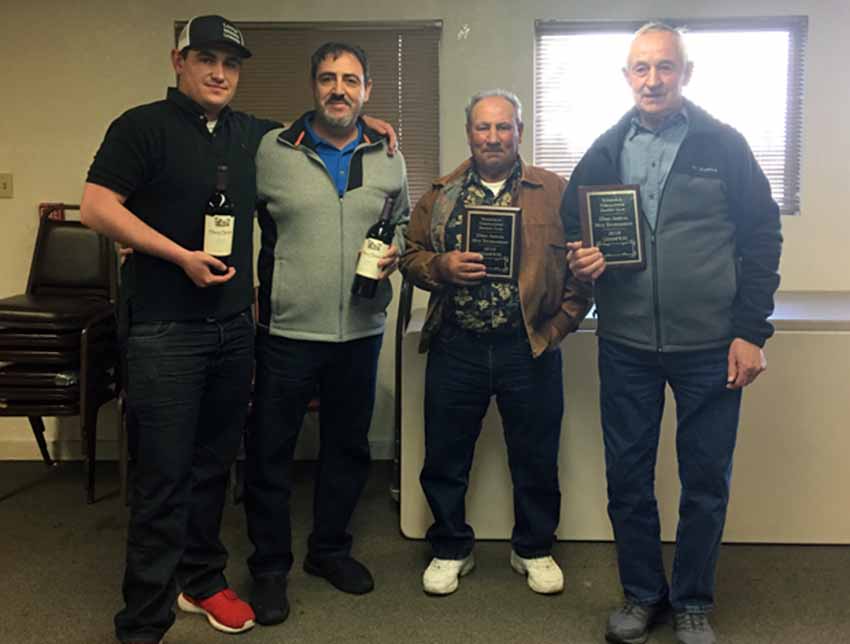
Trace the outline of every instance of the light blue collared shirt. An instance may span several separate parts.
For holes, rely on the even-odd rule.
[[[308,119],[305,123],[306,129],[316,146],[316,150],[326,167],[335,184],[339,197],[343,196],[347,187],[350,163],[355,149],[363,139],[363,133],[361,124],[357,122],[357,137],[351,143],[340,149],[321,138],[312,127],[312,119]]]
[[[681,110],[667,117],[657,130],[652,130],[641,125],[637,115],[632,118],[631,126],[624,141],[620,162],[621,175],[625,184],[638,184],[640,188],[641,207],[653,231],[656,225],[659,204],[664,186],[681,144],[687,134],[688,126],[688,114],[683,105]]]

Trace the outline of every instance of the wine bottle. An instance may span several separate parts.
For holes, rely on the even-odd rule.
[[[388,195],[385,200],[381,214],[377,222],[369,228],[360,253],[351,290],[352,295],[364,298],[374,298],[379,281],[378,277],[381,270],[378,266],[378,262],[384,255],[392,243],[395,230],[395,223],[391,221],[394,199]]]
[[[216,188],[208,200],[205,213],[204,237],[203,248],[204,252],[215,257],[229,266],[232,248],[235,225],[234,206],[227,193],[228,183],[228,165],[219,165],[217,169]]]

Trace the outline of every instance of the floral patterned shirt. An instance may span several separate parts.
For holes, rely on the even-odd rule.
[[[509,332],[522,326],[522,314],[517,283],[513,282],[492,281],[486,278],[476,286],[451,286],[444,310],[444,319],[465,330],[480,333]],[[518,159],[515,166],[498,195],[494,195],[482,182],[473,165],[468,171],[461,192],[445,228],[445,251],[463,250],[463,238],[465,221],[464,214],[466,207],[482,205],[509,206],[513,205],[521,174],[521,165]]]

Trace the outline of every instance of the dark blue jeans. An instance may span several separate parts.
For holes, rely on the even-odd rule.
[[[368,434],[374,405],[378,358],[382,341],[381,335],[340,343],[293,340],[261,333],[258,337],[255,412],[246,443],[245,505],[249,535],[255,549],[248,562],[252,575],[287,574],[293,563],[290,509],[291,484],[290,480],[293,455],[308,403],[318,390],[320,401],[320,449],[313,504],[314,525],[308,541],[309,555],[314,558],[348,556],[353,539],[346,530],[368,477],[370,461]]]
[[[115,617],[116,634],[120,640],[158,641],[173,623],[177,585],[191,597],[206,598],[227,586],[223,573],[228,553],[218,537],[229,471],[238,451],[249,405],[253,364],[254,326],[249,310],[222,321],[136,323],[131,326],[127,346],[128,384],[128,407],[136,422],[136,461],[123,592],[126,605]]]
[[[425,412],[425,462],[419,479],[435,520],[426,535],[437,558],[460,559],[471,553],[474,543],[474,531],[465,518],[465,499],[475,446],[491,397],[495,395],[502,421],[514,491],[515,524],[512,535],[513,549],[522,557],[546,556],[550,553],[559,519],[561,498],[558,480],[558,453],[563,407],[562,371],[560,349],[549,351],[534,360],[524,331],[509,337],[466,332],[446,325],[431,343],[426,371]]]
[[[599,339],[599,369],[601,385],[601,407],[609,501],[608,509],[616,540],[620,575],[626,597],[644,606],[669,599],[675,611],[707,612],[714,604],[715,572],[726,513],[742,391],[726,389],[728,347],[698,351],[669,353],[635,350],[615,342]],[[675,398],[677,418],[676,443],[681,491],[676,546],[671,583],[668,587],[662,560],[659,519],[654,489],[656,459],[666,384],[670,385]]]

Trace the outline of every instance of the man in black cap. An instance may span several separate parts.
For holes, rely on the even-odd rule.
[[[238,28],[220,15],[193,17],[184,28],[170,57],[178,80],[165,99],[129,110],[112,123],[89,171],[81,207],[82,222],[135,250],[123,268],[123,287],[129,303],[129,334],[126,345],[128,404],[138,430],[136,465],[123,591],[126,607],[115,616],[116,635],[122,643],[158,643],[173,623],[175,598],[182,610],[205,615],[214,629],[235,634],[254,626],[254,611],[229,588],[224,575],[227,553],[219,535],[228,472],[238,450],[250,399],[254,344],[252,258],[253,215],[256,198],[254,156],[263,135],[280,124],[229,109],[239,81],[242,60],[251,55]],[[202,251],[206,202],[215,190],[218,167],[227,166],[227,192],[233,204],[232,249],[227,264]]]

